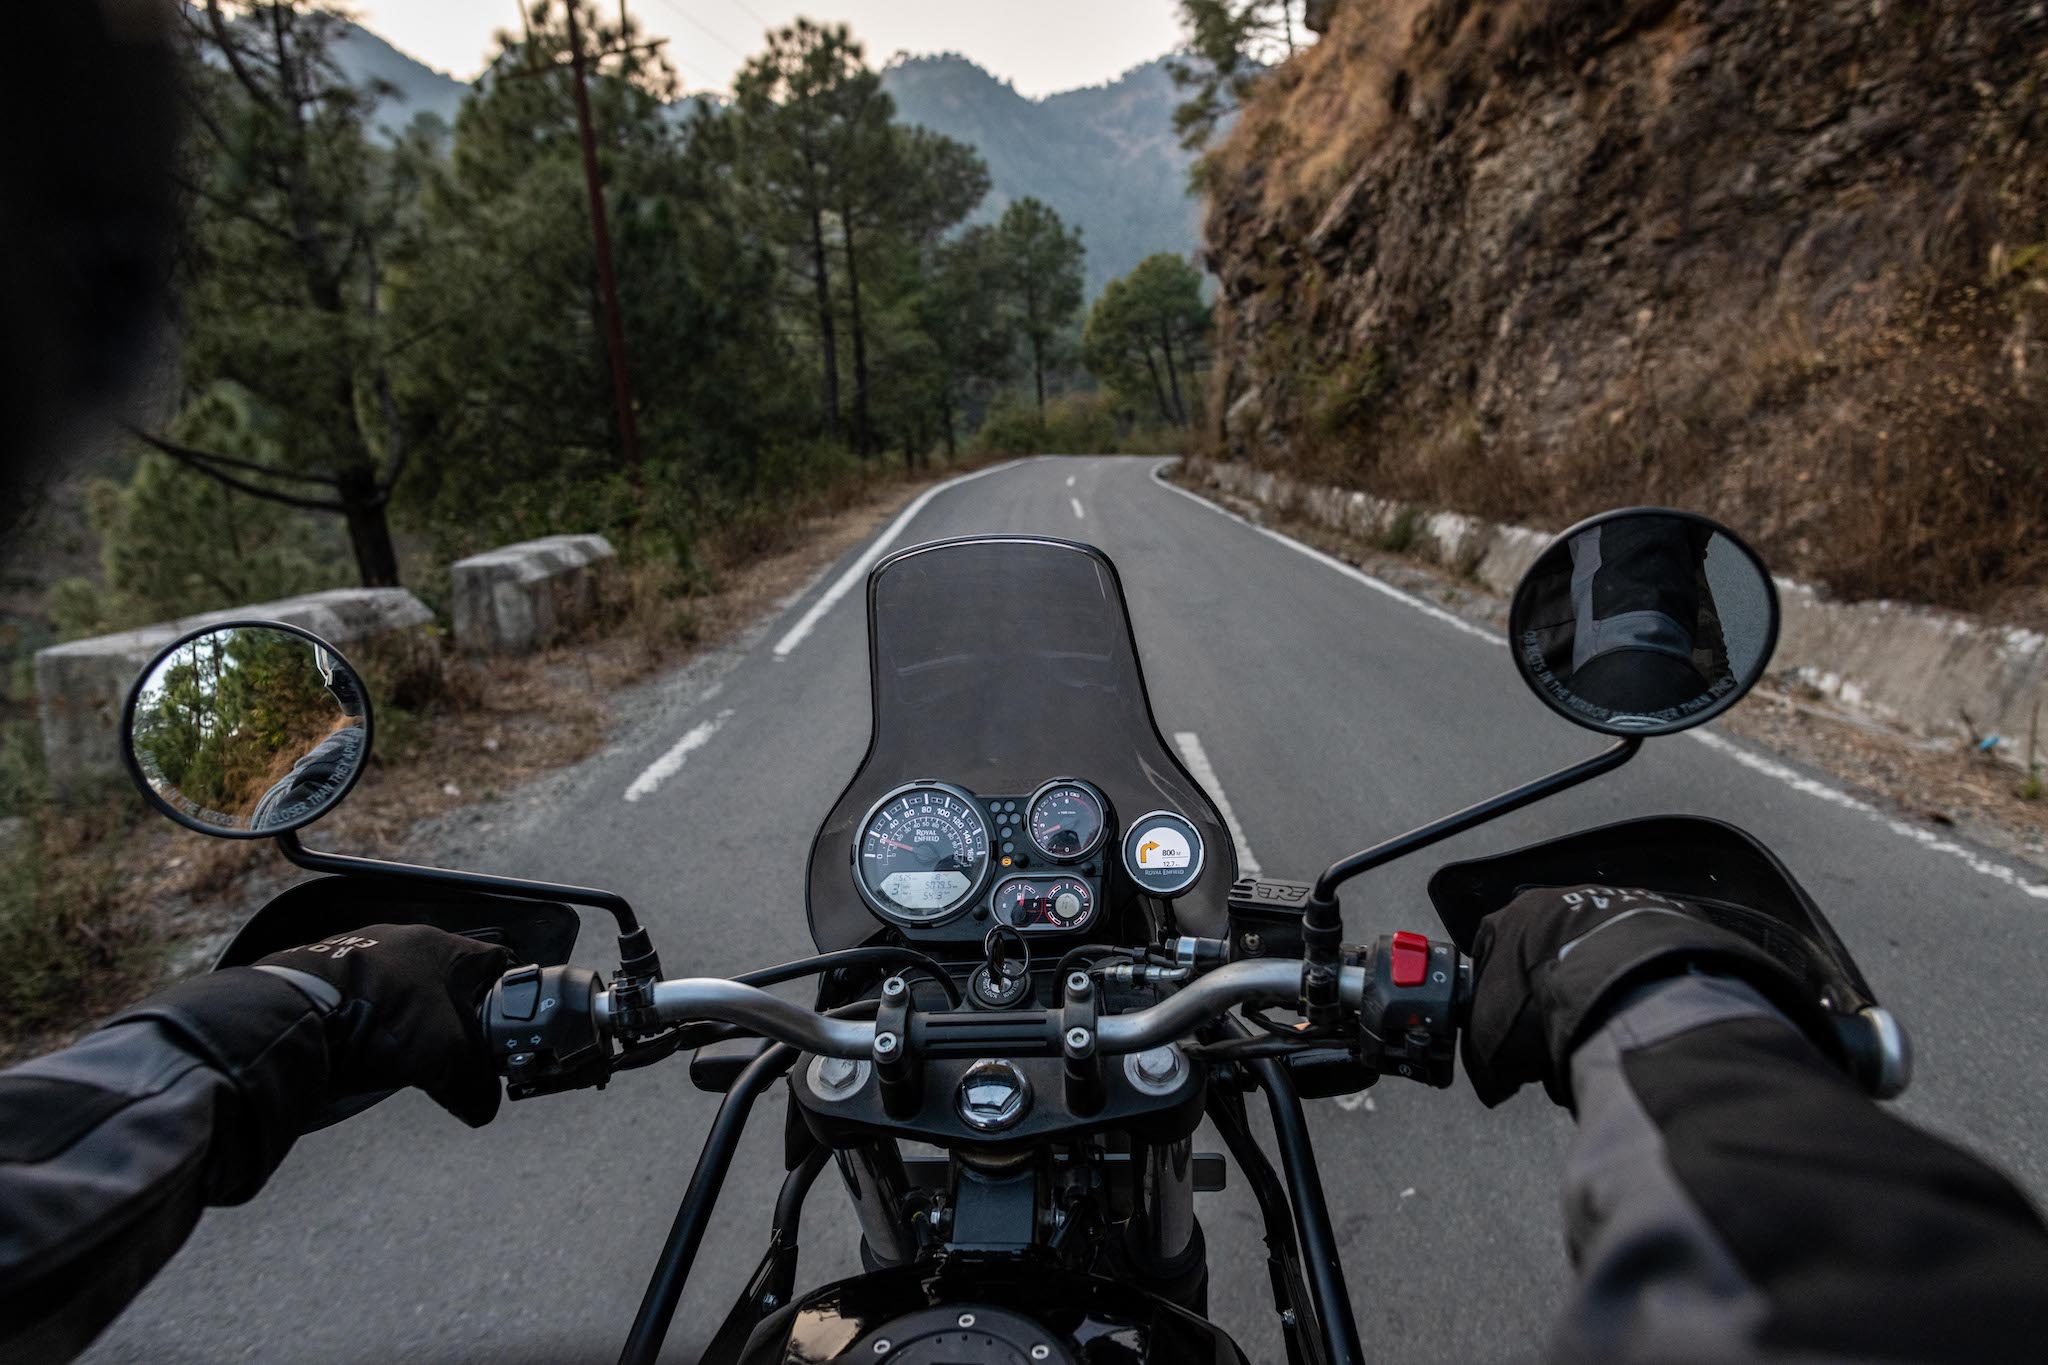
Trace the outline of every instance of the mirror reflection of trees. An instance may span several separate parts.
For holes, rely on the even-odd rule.
[[[155,669],[137,701],[133,740],[137,761],[162,796],[212,823],[250,828],[257,803],[335,731],[360,724],[329,689],[308,640],[282,631],[245,628],[203,635],[184,645]]]

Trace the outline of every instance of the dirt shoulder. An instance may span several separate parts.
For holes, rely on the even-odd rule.
[[[1889,815],[1933,831],[1955,834],[2010,857],[2048,871],[2048,810],[2041,799],[2022,795],[2022,775],[1960,746],[1898,733],[1823,702],[1807,687],[1786,675],[1768,676],[1743,703],[1716,722],[1719,727],[1813,771]],[[1303,517],[1222,491],[1181,463],[1164,476],[1258,524],[1270,527],[1470,620],[1505,630],[1508,600],[1476,582],[1419,559],[1354,537],[1341,535]]]
[[[419,857],[462,812],[590,756],[603,745],[642,683],[683,670],[790,601],[930,484],[963,471],[955,466],[916,477],[880,480],[843,505],[793,523],[776,549],[752,545],[724,552],[705,585],[687,591],[677,573],[641,566],[623,567],[609,591],[602,619],[585,632],[527,658],[473,660],[440,645],[441,671],[430,698],[410,706],[379,708],[376,753],[349,801],[307,835],[319,846]],[[208,964],[253,909],[304,874],[284,863],[266,841],[214,841],[147,815],[131,790],[110,785],[94,800],[69,810],[42,812],[0,876],[0,946],[16,950],[17,966],[0,977],[16,1024],[0,1034],[0,1062],[60,1045],[121,1006]],[[358,660],[377,688],[377,660]]]

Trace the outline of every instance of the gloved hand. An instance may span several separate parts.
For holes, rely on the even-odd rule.
[[[482,994],[514,960],[507,950],[424,926],[375,926],[267,957],[255,967],[235,967],[187,979],[116,1016],[107,1026],[152,1022],[229,1080],[238,1103],[218,1126],[209,1156],[209,1203],[232,1204],[252,1196],[324,1107],[344,1096],[418,1086],[471,1127],[490,1121],[500,1103],[499,1085],[475,1015]]]
[[[1481,922],[1474,942],[1472,1008],[1460,1045],[1465,1070],[1481,1100],[1492,1108],[1529,1082],[1541,1082],[1554,1101],[1568,1107],[1571,1053],[1605,1018],[1620,996],[1643,982],[1697,968],[1740,977],[1777,997],[1788,998],[1797,993],[1792,973],[1747,939],[1700,919],[1685,903],[1650,891],[1589,886],[1529,890]]]
[[[329,1097],[417,1086],[452,1114],[476,1128],[490,1121],[499,1106],[502,1090],[478,1024],[478,1005],[493,983],[516,962],[508,950],[420,925],[377,925],[261,958],[255,968],[314,980],[294,980],[318,1000],[323,985],[332,998],[324,1018],[330,1061]]]

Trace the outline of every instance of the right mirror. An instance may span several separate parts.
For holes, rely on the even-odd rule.
[[[1544,551],[1518,585],[1509,616],[1510,644],[1519,672],[1544,702],[1582,727],[1613,735],[1655,735],[1675,732],[1703,723],[1729,708],[1760,679],[1776,644],[1780,606],[1769,574],[1757,552],[1725,528],[1697,514],[1661,509],[1631,509],[1598,515],[1564,533]]]

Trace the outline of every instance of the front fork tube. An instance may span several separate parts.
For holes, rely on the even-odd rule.
[[[904,1264],[913,1258],[917,1249],[908,1222],[908,1177],[897,1146],[893,1141],[877,1140],[837,1151],[835,1157],[861,1226],[866,1257],[875,1269]]]

